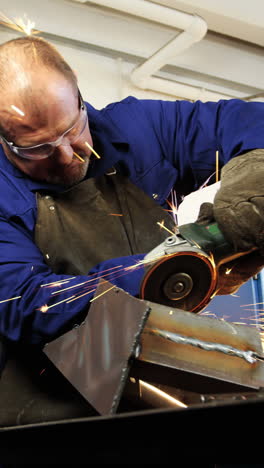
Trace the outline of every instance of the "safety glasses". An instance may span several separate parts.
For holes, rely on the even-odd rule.
[[[74,144],[80,138],[84,131],[86,127],[88,119],[87,110],[80,92],[78,88],[79,105],[80,113],[77,122],[70,128],[59,137],[56,141],[43,143],[38,145],[28,147],[24,147],[16,146],[13,142],[9,141],[1,134],[0,137],[6,144],[12,152],[14,152],[18,156],[25,159],[35,160],[39,160],[47,158],[51,156],[54,152],[56,147],[62,145],[68,146]]]

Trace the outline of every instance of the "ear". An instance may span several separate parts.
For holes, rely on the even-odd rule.
[[[76,78],[77,83],[78,83],[78,79],[77,72],[75,69],[72,69],[73,72]]]

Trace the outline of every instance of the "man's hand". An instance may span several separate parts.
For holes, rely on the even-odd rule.
[[[264,149],[258,149],[233,159],[223,168],[221,176],[221,186],[215,197],[213,206],[211,203],[205,203],[201,206],[197,223],[202,224],[207,224],[215,220],[227,241],[233,246],[234,252],[245,251],[257,248],[258,250],[228,263],[221,265],[219,269],[218,294],[230,294],[235,292],[241,285],[261,271],[264,265]]]

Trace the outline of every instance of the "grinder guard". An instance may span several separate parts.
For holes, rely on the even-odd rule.
[[[218,269],[220,265],[250,252],[234,252],[233,248],[224,238],[217,224],[213,223],[206,226],[190,223],[179,227],[179,234],[171,236],[145,256],[146,271],[141,284],[140,295],[142,299],[148,300],[171,307],[176,307],[180,309],[196,313],[205,308],[217,291]]]

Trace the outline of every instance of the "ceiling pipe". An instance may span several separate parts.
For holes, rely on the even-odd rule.
[[[80,3],[91,4],[95,6],[102,6],[117,11],[143,18],[147,20],[163,24],[170,27],[182,29],[187,29],[195,16],[183,12],[153,3],[147,0],[76,0]],[[205,27],[204,33],[206,33],[207,27],[206,22],[202,20]]]
[[[185,84],[156,77],[149,77],[147,83],[148,89],[161,93],[176,97],[181,98],[187,99],[193,101],[200,100],[205,102],[208,101],[217,101],[221,99],[230,99],[231,96],[224,94],[216,93],[207,89],[199,87],[195,87],[191,85],[185,85]]]
[[[204,19],[196,15],[189,14],[166,7],[152,3],[146,0],[76,0],[81,3],[92,4],[96,6],[101,6],[109,8],[116,11],[132,15],[177,29],[177,36],[156,52],[142,64],[136,67],[132,72],[130,77],[133,84],[138,87],[145,90],[150,90],[174,96],[192,100],[200,99],[205,101],[208,100],[216,100],[229,98],[229,96],[207,90],[197,87],[161,78],[151,76],[156,73],[172,59],[189,48],[195,43],[203,39],[207,32],[207,25]],[[179,29],[184,31],[179,33]]]

